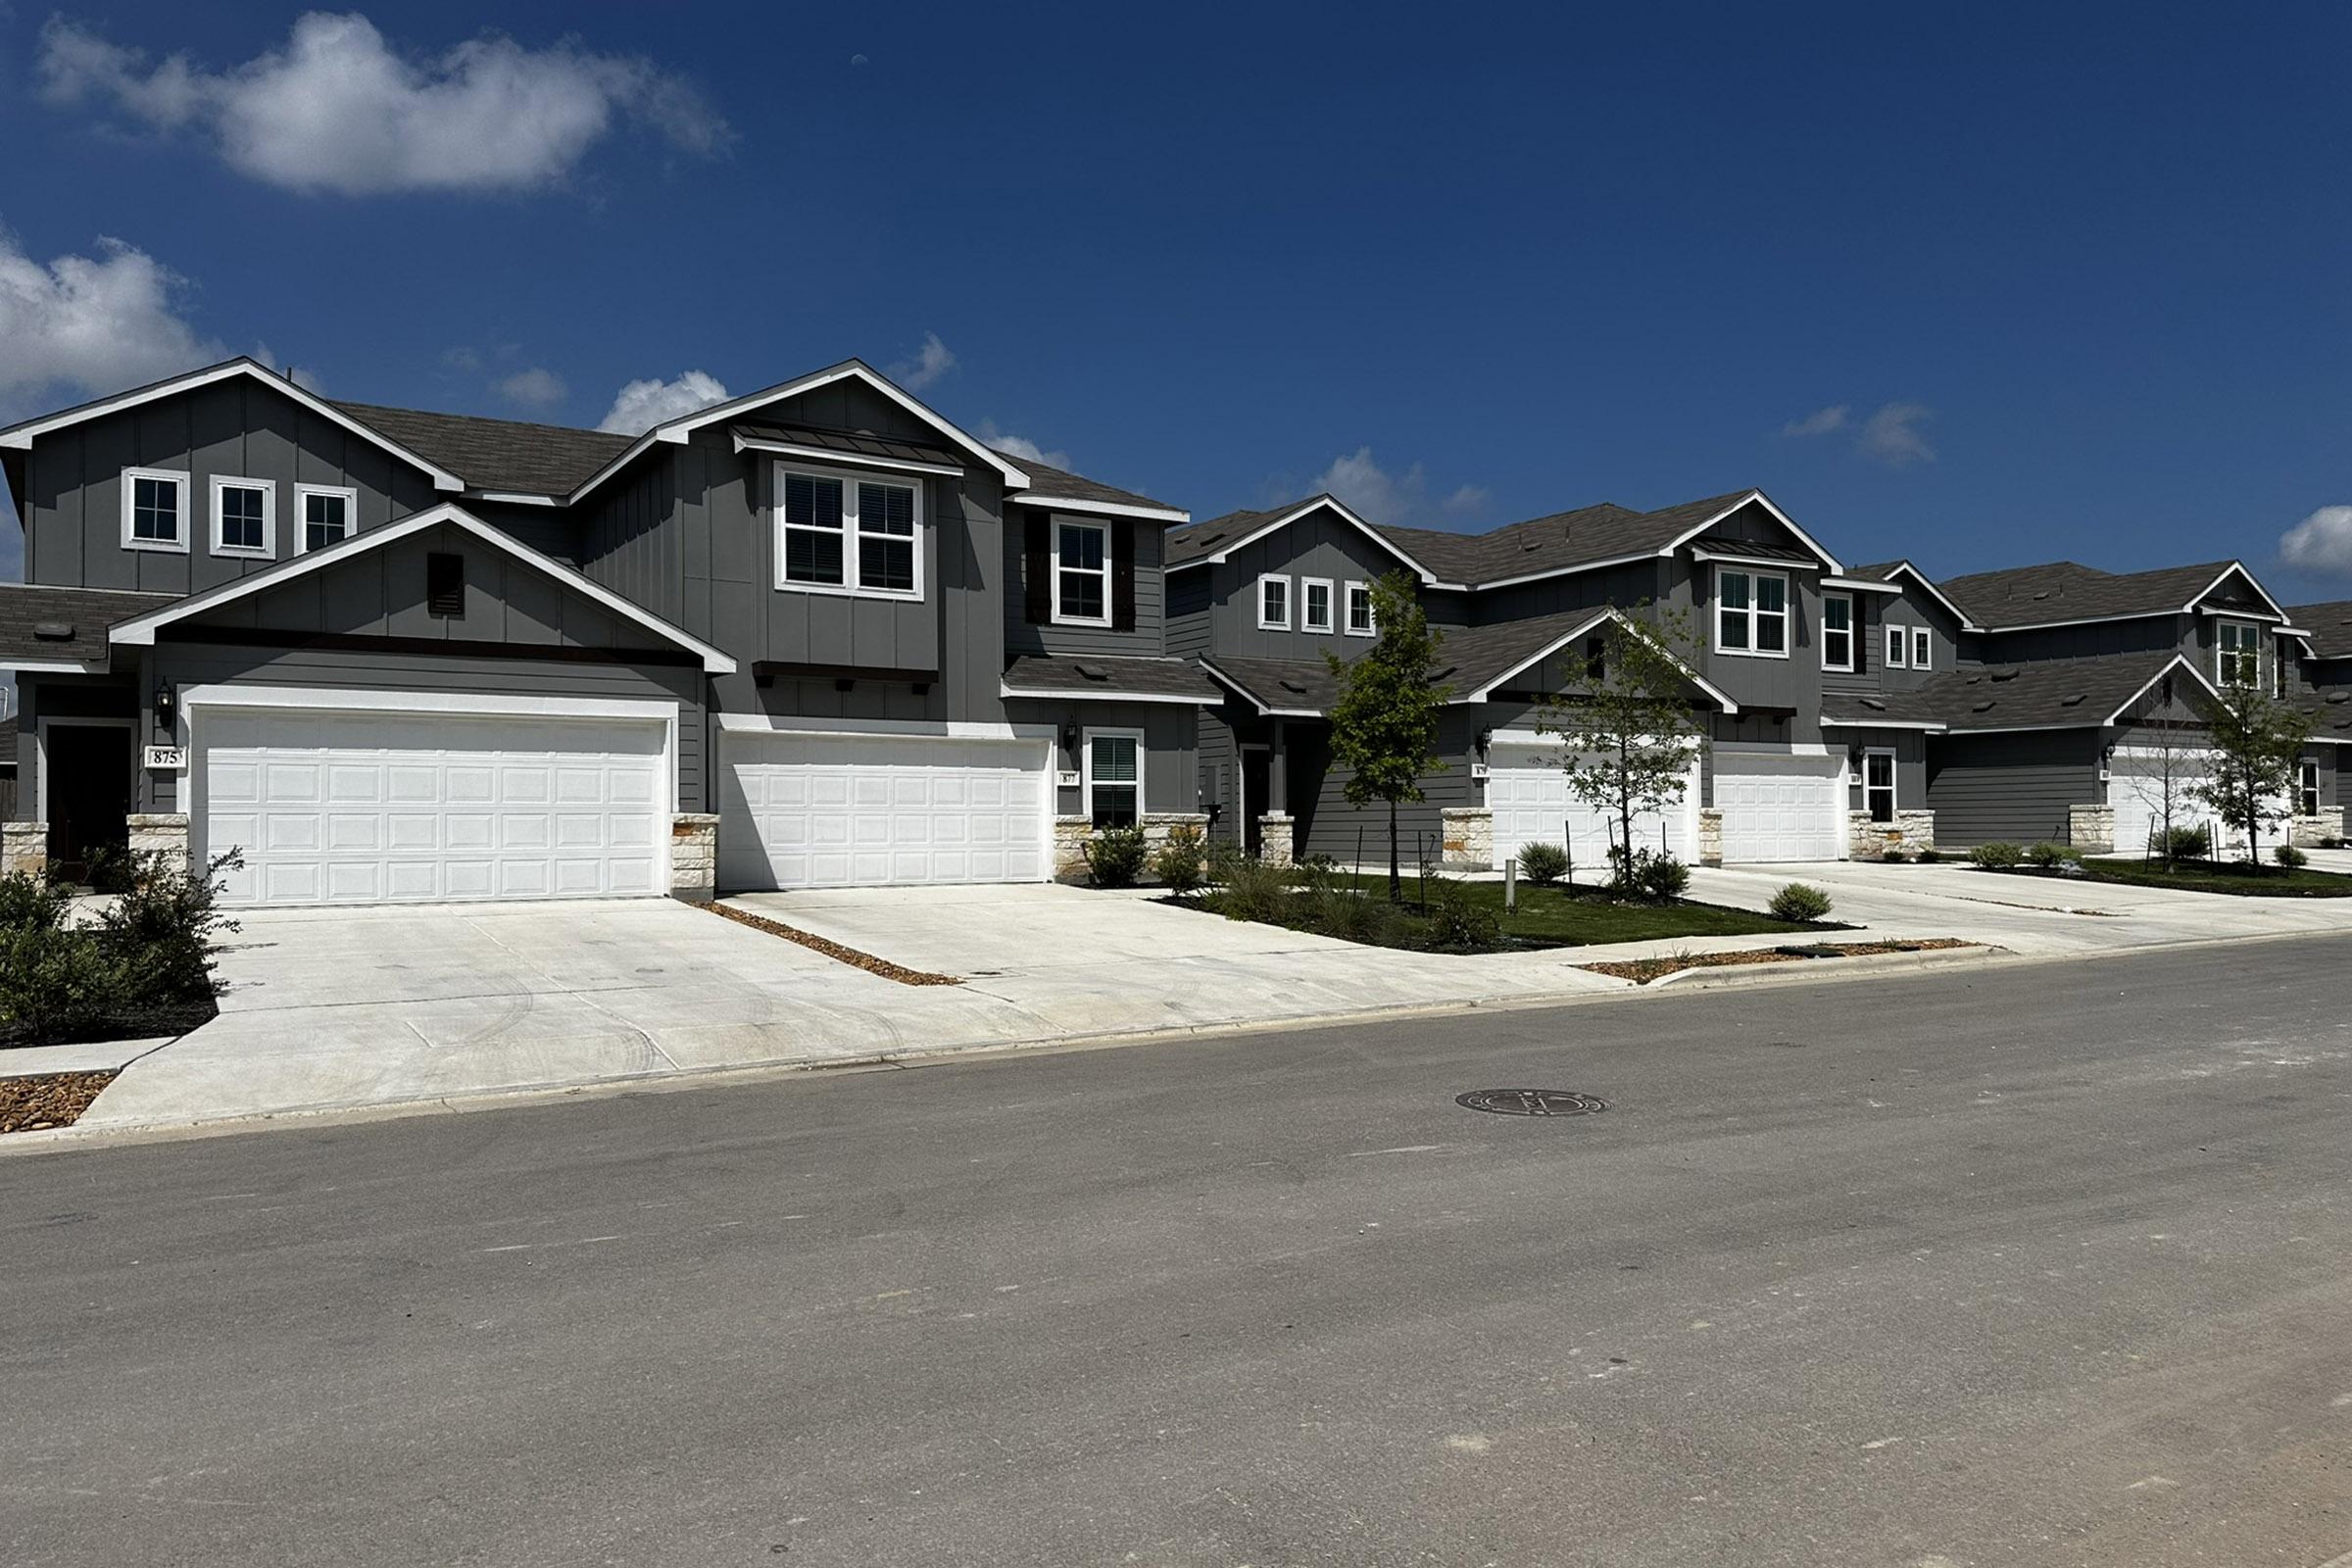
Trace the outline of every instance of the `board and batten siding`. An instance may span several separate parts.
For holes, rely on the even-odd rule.
[[[2070,807],[2099,801],[2098,765],[2102,746],[2100,730],[2075,730],[1930,737],[1928,751],[1926,805],[1936,812],[1936,842],[1958,847],[2000,841],[2022,843],[2067,839]]]
[[[1162,560],[1163,536],[1158,525],[1147,521],[1068,514],[1051,514],[1030,508],[1013,508],[1003,531],[1004,637],[1007,657],[1034,654],[1116,657],[1158,657],[1165,650]],[[1124,631],[1115,626],[1029,621],[1026,538],[1031,519],[1043,519],[1048,530],[1047,571],[1052,572],[1057,560],[1058,523],[1065,520],[1104,529],[1106,605],[1113,599],[1111,564],[1121,529],[1130,534],[1133,552],[1134,624]],[[1044,603],[1052,604],[1050,583]]]
[[[1320,510],[1256,542],[1235,550],[1227,562],[1187,567],[1178,579],[1208,578],[1210,626],[1208,655],[1318,662],[1325,651],[1349,660],[1373,646],[1373,638],[1345,634],[1346,583],[1370,582],[1403,566],[1397,558],[1336,514]],[[1290,630],[1260,629],[1258,585],[1261,575],[1281,575],[1290,578]],[[1302,631],[1300,578],[1329,579],[1334,596],[1331,632]],[[1188,581],[1179,593],[1192,591]]]

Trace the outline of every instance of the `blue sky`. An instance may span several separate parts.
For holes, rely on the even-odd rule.
[[[219,353],[265,349],[336,396],[590,425],[608,417],[626,384],[750,389],[855,354],[908,375],[947,416],[1209,515],[1332,484],[1389,521],[1478,528],[1602,499],[1648,507],[1757,484],[1849,562],[1906,552],[1939,574],[2068,556],[2116,569],[2240,555],[2287,597],[2352,597],[2352,212],[2345,199],[2351,10],[2146,7],[1409,9],[407,5],[334,17],[123,1],[58,12],[1,0],[0,415],[33,413]],[[2280,536],[2310,518],[2296,565],[2280,561]]]

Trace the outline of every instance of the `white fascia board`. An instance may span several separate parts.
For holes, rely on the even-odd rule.
[[[2185,655],[2177,654],[2120,705],[2103,722],[2107,725],[2117,725],[2127,710],[2140,700],[2162,680],[2176,669],[2185,670],[2209,696],[2219,701],[2222,693]]]
[[[1611,607],[1599,611],[1528,659],[1496,675],[1460,702],[1489,702],[1494,690],[1512,677],[1556,653],[1605,620],[1615,620],[1653,643],[1645,629]],[[1740,708],[1737,702],[1669,651],[1668,655],[1692,684],[1718,705],[1719,710],[1728,716],[1739,714]]]
[[[216,683],[183,687],[176,698],[182,709],[204,707],[464,714],[476,716],[567,717],[655,721],[677,719],[680,705],[676,702],[643,699],[597,699],[520,694],[422,693],[393,689],[342,689]]]
[[[1001,699],[1046,702],[1058,701],[1099,701],[1168,704],[1191,706],[1216,706],[1222,699],[1214,695],[1189,696],[1162,693],[1152,694],[1107,690],[1079,691],[1024,690],[1000,681]]]
[[[1207,657],[1200,660],[1203,671],[1228,688],[1261,714],[1271,713],[1271,710],[1237,680],[1221,671]]]
[[[1713,751],[1737,755],[1826,758],[1831,755],[1830,749],[1824,745],[1812,743],[1740,742],[1717,741],[1710,743]]]
[[[1977,726],[1964,724],[1960,727],[1946,730],[1955,738],[1984,735],[2096,730],[2106,726],[2087,718],[2080,721],[2048,724]]]
[[[716,715],[719,728],[726,733],[753,735],[826,737],[904,737],[964,742],[1054,739],[1058,733],[1056,725],[1042,723],[1000,723],[965,721],[857,719],[783,716],[761,713],[723,712]]]
[[[1437,583],[1437,587],[1483,592],[1641,562],[1652,561],[1671,554],[1671,551],[1644,551],[1637,553],[1577,563],[1504,578],[1470,584]]]
[[[1692,560],[1714,564],[1740,565],[1787,573],[1824,570],[1817,563],[1795,562],[1757,555],[1753,556],[1741,554],[1736,551],[1718,551],[1694,546],[1692,553]]]
[[[1150,520],[1172,524],[1188,523],[1192,520],[1190,513],[1179,509],[1159,508],[1072,497],[1062,497],[1041,492],[1024,491],[1005,496],[1006,503],[1050,510]]]
[[[468,489],[462,499],[503,504],[540,506],[553,508],[564,505],[562,497],[531,493],[506,492]]]
[[[2233,573],[2242,577],[2272,611],[2274,616],[2252,615],[2245,612],[2221,610],[2209,610],[2204,612],[2256,619],[2275,618],[2282,623],[2288,619],[2286,612],[2241,563],[2234,561],[2191,600],[2186,608],[2189,612],[2198,610],[2200,601],[2213,592]]]
[[[28,450],[35,438],[51,431],[238,376],[256,379],[318,416],[401,459],[430,476],[437,492],[465,492],[465,480],[347,415],[291,380],[268,370],[252,360],[240,358],[129,392],[19,424],[0,432],[0,447]]]
[[[1842,564],[1784,513],[1760,490],[1751,490],[1719,513],[1673,540],[1667,547],[1655,553],[1660,556],[1668,556],[1750,503],[1759,505],[1817,557],[1830,573],[1842,573]]]
[[[1948,730],[1948,723],[1939,721],[1886,719],[1864,717],[1850,718],[1824,715],[1817,720],[1822,728],[1838,727],[1919,730],[1930,733],[1938,733]]]
[[[61,674],[104,674],[108,668],[108,662],[103,656],[94,662],[25,658],[0,659],[0,669],[17,673]]]
[[[1984,632],[1989,629],[1979,625],[1956,604],[1952,601],[1922,571],[1906,560],[1897,564],[1889,575],[1889,580],[1896,575],[1909,575],[1937,603],[1944,607],[1960,623],[1963,630],[1974,632]]]
[[[952,477],[960,477],[964,470],[957,466],[838,451],[832,449],[746,436],[739,432],[731,432],[734,448],[739,453],[749,450],[826,463],[902,472]]]
[[[1899,585],[1887,582],[1825,574],[1821,579],[1819,585],[1823,590],[1840,592],[1867,592],[1899,595],[1901,591]]]
[[[1300,504],[1248,534],[1227,544],[1213,554],[1163,569],[1178,570],[1208,564],[1223,564],[1235,552],[1278,532],[1318,509],[1327,508],[1418,573],[1424,586],[1449,588],[1464,586],[1442,582],[1432,571],[1335,498],[1321,494]]]
[[[153,646],[159,628],[368,552],[442,523],[455,525],[530,565],[615,613],[700,656],[707,673],[733,673],[738,666],[732,657],[655,615],[564,564],[474,517],[453,503],[443,503],[402,519],[358,533],[326,548],[304,553],[275,565],[114,626],[108,633],[111,645]]]

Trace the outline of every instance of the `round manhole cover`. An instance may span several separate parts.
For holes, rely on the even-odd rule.
[[[1533,1089],[1490,1089],[1471,1092],[1456,1097],[1456,1102],[1466,1108],[1498,1114],[1540,1116],[1570,1116],[1601,1113],[1607,1109],[1606,1103],[1596,1097],[1567,1091]]]

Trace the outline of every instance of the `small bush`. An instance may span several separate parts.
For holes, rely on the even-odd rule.
[[[1969,851],[1969,858],[1973,864],[1985,869],[2006,869],[2014,867],[2019,863],[2023,853],[2018,845],[2002,842],[1993,842],[1976,846]]]
[[[1220,862],[1221,879],[1214,907],[1232,919],[1277,923],[1289,912],[1296,883],[1295,868],[1237,854]]]
[[[1636,885],[1643,896],[1661,903],[1673,901],[1687,891],[1690,880],[1690,868],[1670,855],[1661,854],[1640,858],[1635,868]]]
[[[2051,841],[2040,841],[2023,851],[2025,861],[2037,869],[2052,869],[2081,858],[2080,853],[2068,846]]]
[[[1906,858],[1903,852],[1898,848],[1890,846],[1885,849],[1880,856],[1880,859],[1886,863],[1896,864],[1905,863]]]
[[[1402,910],[1382,898],[1356,892],[1334,889],[1317,900],[1313,912],[1315,929],[1327,936],[1363,945],[1396,946],[1405,915]]]
[[[2346,847],[2347,841],[2343,838],[2331,835],[2320,837],[2318,843],[2320,847],[2326,849],[2341,849]]]
[[[201,875],[165,870],[157,857],[135,859],[126,889],[96,924],[97,939],[132,978],[132,1002],[165,1004],[198,1002],[213,995],[218,937],[238,927],[218,909],[221,871],[243,864],[240,853],[216,858]]]
[[[1559,881],[1568,871],[1570,862],[1566,850],[1560,845],[1538,843],[1525,846],[1518,857],[1522,873],[1537,886],[1550,886]]]
[[[1202,835],[1199,828],[1189,823],[1181,823],[1172,828],[1166,841],[1152,860],[1152,871],[1164,885],[1180,896],[1188,894],[1201,885],[1205,868],[1205,854]]]
[[[1915,858],[1915,863],[1924,864],[1937,863],[1944,858],[1937,850],[1932,847],[1928,847],[1919,851]]]
[[[1081,846],[1092,885],[1103,888],[1122,888],[1132,886],[1144,872],[1149,853],[1146,837],[1140,825],[1102,827]]]
[[[2308,864],[2309,857],[2300,849],[2290,844],[2282,844],[2276,847],[2273,852],[2273,858],[2278,865],[2289,870],[2300,868]]]
[[[0,930],[15,931],[30,928],[55,929],[62,927],[70,900],[70,893],[61,885],[19,872],[0,878]]]
[[[0,929],[0,1022],[16,1026],[36,1041],[72,1034],[122,1010],[131,995],[123,965],[94,932],[52,925],[29,924]]]
[[[1501,935],[1498,914],[1474,897],[1467,887],[1450,879],[1432,877],[1427,886],[1430,944],[1436,948],[1482,951],[1499,945]]]
[[[2159,852],[2177,859],[2206,859],[2211,854],[2211,834],[2207,825],[2174,826],[2167,835],[2160,830],[2157,847]]]
[[[1794,922],[1817,922],[1827,918],[1833,907],[1833,898],[1824,890],[1805,884],[1793,882],[1785,886],[1774,895],[1768,906],[1769,913],[1776,919]]]

